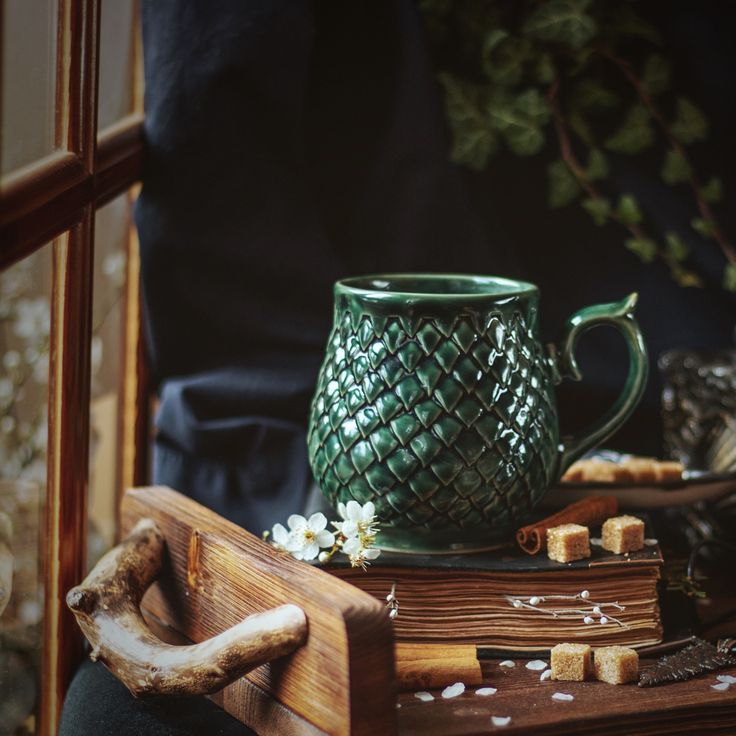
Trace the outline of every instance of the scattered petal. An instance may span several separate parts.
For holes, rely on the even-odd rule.
[[[546,669],[540,676],[540,681],[545,681],[551,678],[552,674],[552,670],[550,669]]]
[[[499,667],[511,668],[515,667],[515,662],[511,660],[504,660],[499,663]]]
[[[479,696],[490,696],[496,694],[498,688],[490,687],[483,687],[475,690],[475,694]]]
[[[646,538],[643,543],[647,546],[655,546],[658,544],[658,540],[655,538]]]
[[[711,688],[718,691],[725,691],[729,689],[730,687],[730,683],[726,682],[720,682],[717,684],[711,685]]]
[[[574,701],[574,695],[560,692],[556,692],[552,695],[552,699],[559,701]]]
[[[493,726],[498,727],[503,727],[508,725],[511,720],[511,716],[492,716],[491,719]]]
[[[731,675],[723,674],[722,675],[718,675],[716,679],[721,683],[736,684],[736,677]]]
[[[535,671],[541,671],[547,668],[547,663],[542,660],[532,660],[527,663],[526,666],[527,669]]]
[[[446,699],[454,698],[464,693],[465,689],[465,685],[461,682],[458,682],[443,689],[441,696]]]
[[[593,546],[602,546],[602,539],[600,538],[590,538],[589,540],[589,544]]]
[[[434,696],[430,693],[426,691],[419,691],[414,694],[414,697],[418,699],[423,702],[429,702],[435,700]]]

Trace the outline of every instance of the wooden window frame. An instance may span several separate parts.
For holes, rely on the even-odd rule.
[[[49,421],[43,562],[44,600],[43,659],[40,672],[41,689],[38,706],[37,734],[57,734],[64,693],[83,654],[83,639],[65,603],[65,593],[86,574],[88,455],[89,450],[92,308],[95,210],[132,188],[140,178],[142,163],[142,72],[140,59],[139,6],[135,6],[131,84],[133,112],[98,134],[97,126],[100,30],[100,0],[59,0],[56,69],[56,139],[57,151],[5,178],[0,185],[0,269],[5,269],[50,243],[53,251],[53,276],[49,362]],[[142,350],[139,323],[138,252],[131,248],[124,305],[123,347],[125,368],[121,405],[121,483],[142,482],[146,427],[140,407],[145,407],[145,381],[141,369]]]

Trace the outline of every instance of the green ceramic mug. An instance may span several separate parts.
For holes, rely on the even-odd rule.
[[[640,330],[633,316],[636,293],[618,302],[582,308],[567,321],[560,344],[543,346],[538,335],[539,290],[533,284],[496,277],[429,274],[400,274],[349,278],[335,284],[334,323],[312,403],[308,438],[310,463],[318,486],[333,505],[353,499],[362,504],[373,500],[381,527],[378,543],[382,548],[427,552],[453,552],[486,549],[506,540],[517,524],[524,520],[547,490],[576,459],[612,434],[628,417],[643,393],[649,363]],[[600,324],[617,326],[627,343],[630,359],[628,376],[619,399],[603,418],[579,435],[560,438],[554,387],[563,377],[581,379],[574,352],[577,339],[585,330]]]

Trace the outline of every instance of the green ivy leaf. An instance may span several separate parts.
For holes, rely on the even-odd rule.
[[[727,291],[736,292],[736,264],[732,263],[728,263],[724,268],[723,281],[723,286]]]
[[[465,165],[475,170],[482,170],[486,165],[488,160],[495,152],[498,146],[498,137],[495,131],[491,128],[481,107],[483,95],[480,87],[457,79],[449,74],[440,75],[440,80],[445,89],[445,101],[448,120],[453,136],[451,157],[454,162]]]
[[[584,142],[591,147],[595,145],[595,137],[591,126],[582,111],[578,109],[573,109],[569,114],[567,118],[567,122],[572,131]]]
[[[482,51],[482,68],[484,73],[490,80],[505,86],[514,86],[522,80],[524,65],[529,58],[531,50],[531,45],[528,39],[513,37],[504,29],[496,28],[486,35]]]
[[[609,200],[605,198],[587,198],[581,202],[581,206],[590,214],[594,222],[597,226],[601,226],[605,225],[610,215],[611,209],[611,204]]]
[[[631,194],[622,194],[619,199],[616,210],[616,215],[621,222],[626,225],[636,224],[642,222],[643,216],[636,199]]]
[[[625,247],[629,250],[634,253],[645,263],[650,263],[655,259],[657,251],[657,247],[655,242],[649,238],[645,237],[628,238],[625,242]]]
[[[657,95],[664,92],[668,89],[670,81],[670,66],[666,59],[660,55],[656,54],[651,54],[645,62],[641,77],[641,81],[645,88],[653,95]]]
[[[593,18],[585,13],[592,0],[549,0],[537,7],[531,14],[524,24],[523,32],[533,37],[546,41],[562,43],[574,49],[579,49],[591,40],[597,32],[597,26]]]
[[[552,56],[546,52],[542,52],[539,57],[534,68],[534,76],[537,82],[541,84],[550,84],[555,78],[557,73]]]
[[[629,109],[623,122],[616,132],[606,140],[605,147],[617,153],[630,154],[636,154],[650,147],[654,141],[654,131],[651,125],[649,113],[643,105],[635,104]]]
[[[692,170],[687,160],[680,152],[671,149],[667,152],[661,172],[661,177],[667,184],[672,185],[683,182],[688,181],[692,174]]]
[[[574,104],[586,110],[595,111],[605,111],[613,109],[619,106],[621,102],[619,96],[596,80],[586,78],[580,80],[576,85],[573,94]]]
[[[676,232],[668,232],[666,235],[666,249],[667,253],[671,259],[677,262],[681,262],[686,260],[689,254],[689,247],[681,237]]]
[[[700,194],[703,199],[704,200],[709,203],[717,203],[722,199],[723,193],[723,187],[721,179],[717,177],[712,177],[701,189]]]
[[[616,8],[611,26],[612,29],[619,34],[642,38],[656,45],[661,46],[663,41],[660,33],[655,27],[644,20],[638,15],[628,3],[619,3]]]
[[[713,237],[716,227],[712,221],[701,218],[693,218],[691,221],[691,226],[697,233],[706,238]]]
[[[591,181],[595,181],[603,179],[607,177],[609,172],[607,160],[604,153],[599,148],[593,148],[590,152],[586,169],[586,176]]]
[[[544,143],[542,127],[549,119],[549,109],[545,100],[537,89],[529,89],[515,96],[499,93],[492,98],[488,106],[488,113],[491,126],[501,133],[508,147],[515,153],[522,156],[533,155],[541,149]]]
[[[677,98],[675,119],[671,126],[671,131],[675,138],[684,144],[689,144],[706,138],[708,134],[708,122],[702,111],[686,98]]]
[[[559,208],[569,204],[576,199],[580,191],[580,187],[579,183],[566,164],[561,159],[550,164],[547,169],[548,187],[548,203],[551,208]]]
[[[697,274],[690,270],[684,268],[678,264],[673,264],[670,269],[671,275],[679,285],[686,288],[693,287],[702,287],[703,283],[701,278]]]

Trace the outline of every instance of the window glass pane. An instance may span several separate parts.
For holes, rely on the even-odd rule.
[[[42,644],[43,595],[42,561],[43,513],[46,491],[46,460],[50,309],[52,254],[50,246],[45,248],[0,274],[0,590],[0,732],[11,734],[34,733]]]
[[[101,0],[101,19],[98,127],[100,131],[131,113],[132,105],[131,81],[132,77],[132,31],[135,5],[133,0]]]
[[[5,175],[42,157],[55,149],[55,82],[56,70],[57,0],[5,0],[0,6],[0,25],[2,57],[2,99],[0,103],[0,174]]]
[[[119,422],[119,399],[122,388],[123,290],[125,280],[126,256],[130,219],[130,204],[127,192],[97,211],[95,226],[95,259],[93,317],[89,510],[88,561],[90,566],[115,542],[115,530],[120,443]]]

